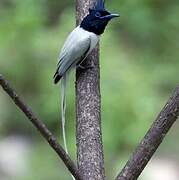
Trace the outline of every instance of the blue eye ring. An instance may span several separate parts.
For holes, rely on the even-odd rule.
[[[95,17],[98,17],[96,18],[101,17],[101,13],[100,12],[96,12],[95,15]]]

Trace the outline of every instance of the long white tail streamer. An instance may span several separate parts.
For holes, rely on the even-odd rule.
[[[66,80],[66,75],[64,75],[63,77],[62,75],[61,84],[61,110],[62,126],[62,132],[64,144],[64,147],[67,154],[68,154],[68,152],[66,140],[65,126],[65,122],[66,106],[66,84],[67,78]]]
[[[68,154],[67,144],[66,139],[65,126],[65,122],[66,118],[65,120],[66,110],[66,91],[67,79],[67,75],[66,73],[63,77],[62,75],[61,84],[61,112],[62,116],[61,114],[62,122],[62,134],[64,143],[64,147],[67,154]],[[72,175],[71,175],[73,179],[74,180],[75,180],[74,176]]]

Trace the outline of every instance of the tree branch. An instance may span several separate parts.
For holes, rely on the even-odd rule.
[[[32,123],[42,135],[48,142],[49,144],[62,160],[68,169],[71,173],[76,179],[77,180],[82,180],[82,177],[79,172],[73,161],[70,158],[65,152],[61,145],[58,143],[56,139],[43,122],[39,120],[36,116],[31,110],[22,100],[17,94],[14,89],[13,89],[5,78],[0,74],[0,84],[6,93],[11,97],[14,102],[26,116]]]
[[[133,180],[137,179],[157,149],[163,140],[163,139],[173,124],[177,119],[179,115],[179,86],[178,86],[175,91],[173,95],[168,101],[160,113],[143,139],[138,146],[130,159],[122,170],[117,177],[116,180]]]
[[[99,57],[99,45],[94,50],[85,60],[83,64],[85,68],[85,66],[94,66],[93,68],[81,71],[77,69],[76,78],[76,117],[77,121],[76,126],[77,150],[77,154],[78,166],[84,178],[84,179],[103,180],[105,179],[104,170],[103,146],[102,143],[101,118],[101,108],[100,85],[100,80]],[[77,24],[79,24],[85,15],[89,12],[89,8],[94,6],[97,0],[76,0]]]

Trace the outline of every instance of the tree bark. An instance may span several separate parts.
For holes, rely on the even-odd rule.
[[[7,80],[0,74],[0,85],[3,89],[11,98],[17,106],[25,115],[32,123],[37,129],[49,144],[51,147],[58,155],[62,160],[68,169],[75,178],[77,180],[81,180],[83,179],[76,166],[69,156],[62,147],[57,141],[55,137],[41,120],[37,118],[37,117],[23,100],[20,98],[16,92],[11,86]]]
[[[100,80],[99,57],[99,44],[84,62],[83,65],[84,66],[94,65],[94,68],[85,70],[77,70],[76,77],[76,120],[77,118],[76,127],[77,149],[77,157],[78,167],[80,172],[85,180],[105,180],[104,169],[103,147],[102,143],[101,122],[101,108],[100,85]],[[83,18],[88,12],[89,7],[92,7],[97,0],[76,0],[77,24],[79,24]]]
[[[153,155],[163,140],[167,133],[170,129],[171,127],[177,119],[179,115],[179,86],[178,86],[175,91],[173,95],[168,101],[154,122],[149,130],[136,149],[132,156],[128,161],[125,166],[116,178],[116,180],[136,180],[139,176]]]

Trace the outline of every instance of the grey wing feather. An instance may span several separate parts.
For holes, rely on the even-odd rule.
[[[58,73],[62,75],[71,68],[75,66],[79,61],[85,57],[88,52],[90,48],[91,41],[90,38],[87,38],[80,40],[74,44],[63,52],[62,57],[60,57],[59,64],[58,63],[59,67]]]
[[[63,76],[63,74],[73,67],[81,60],[87,56],[85,55],[89,52],[91,43],[90,37],[84,37],[86,38],[79,39],[74,42],[71,42],[71,44],[64,46],[60,55],[58,65],[58,74],[61,76]]]

